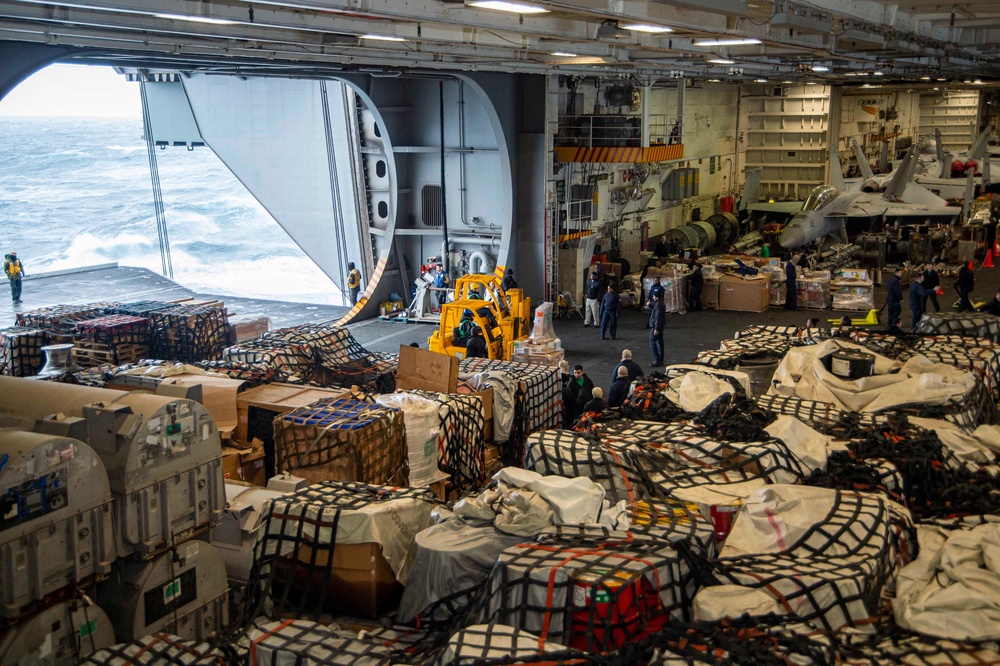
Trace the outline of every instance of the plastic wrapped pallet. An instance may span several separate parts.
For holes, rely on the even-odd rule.
[[[281,415],[274,420],[276,469],[305,477],[311,484],[332,480],[403,486],[408,484],[407,448],[403,413],[397,409],[347,398],[328,398]]]
[[[294,612],[304,615],[318,616],[326,612],[373,617],[393,608],[399,597],[399,583],[406,583],[411,561],[409,557],[415,534],[429,525],[434,496],[428,489],[393,488],[355,483],[325,482],[266,502],[255,551],[255,564],[250,587],[260,589],[263,599],[270,598],[276,613]]]
[[[487,359],[465,359],[459,364],[460,373],[465,374],[500,371],[505,372],[517,382],[519,387],[515,395],[514,414],[510,436],[505,446],[500,449],[504,466],[521,464],[524,456],[524,444],[527,436],[536,431],[558,427],[562,420],[562,388],[558,368]]]
[[[916,332],[927,335],[954,335],[986,338],[994,342],[1000,342],[1000,318],[986,313],[962,313],[937,312],[933,313],[925,313],[917,324]]]
[[[866,311],[874,308],[874,284],[869,280],[863,280],[844,278],[838,278],[830,283],[833,291],[832,306],[834,310],[851,310]]]
[[[264,370],[272,370],[279,375],[297,381],[308,381],[315,374],[315,361],[311,349],[307,346],[278,339],[255,339],[228,347],[222,353],[222,361],[247,364],[251,367]]]
[[[651,635],[672,619],[685,620],[697,585],[685,558],[667,542],[642,536],[613,533],[611,538],[587,541],[553,538],[536,543],[519,544],[503,551],[487,585],[484,619],[538,634],[541,641],[549,640],[590,652],[606,652]]]
[[[45,362],[45,355],[40,348],[50,343],[49,334],[45,331],[37,328],[18,326],[0,329],[0,375],[20,377],[34,376],[41,370]]]
[[[91,448],[78,440],[11,429],[0,430],[0,544],[0,617],[15,618],[45,599],[57,596],[62,591],[84,586],[107,575],[117,555],[112,518],[112,495],[104,464]]]
[[[660,277],[660,283],[664,290],[663,298],[664,308],[667,313],[686,313],[687,300],[686,295],[686,279],[681,272],[665,271],[658,276],[648,276],[643,281],[643,293],[648,295],[650,289],[654,282],[654,277]]]
[[[803,271],[798,274],[796,281],[797,291],[797,302],[799,306],[809,309],[826,309],[830,304],[830,285],[831,277],[829,271]]]
[[[52,666],[77,666],[84,659],[98,651],[116,643],[112,624],[103,610],[88,599],[80,598],[61,601],[50,606],[14,626],[0,631],[0,662],[5,666],[39,665]]]
[[[167,633],[155,633],[137,639],[131,642],[118,644],[98,651],[82,662],[80,666],[226,666],[227,662],[225,651],[207,642],[190,641]]]
[[[477,396],[418,391],[410,391],[379,396],[377,402],[388,407],[395,407],[403,411],[406,428],[410,482],[411,486],[429,485],[450,476],[453,487],[465,491],[479,488],[486,480],[484,461],[484,422],[481,398]]]
[[[200,305],[175,305],[170,308],[150,312],[148,316],[151,322],[150,343],[150,355],[155,358],[191,362],[218,359],[227,345],[228,337],[228,322],[225,308],[220,304],[204,304]]]
[[[118,314],[75,322],[74,360],[83,367],[90,367],[103,363],[120,364],[134,362],[149,356],[149,329],[150,323],[149,318]]]
[[[42,329],[48,332],[52,343],[61,343],[72,342],[76,332],[75,326],[76,322],[103,316],[107,307],[114,307],[117,303],[107,302],[101,302],[82,305],[58,305],[16,313],[16,324],[20,326]]]
[[[722,585],[703,588],[693,600],[696,619],[709,620],[739,616],[744,613],[790,615],[834,631],[846,625],[867,623],[880,612],[882,587],[891,581],[899,562],[909,557],[909,553],[900,552],[901,533],[909,527],[909,514],[883,496],[789,485],[772,485],[757,492],[746,501],[738,513],[715,568]]]
[[[273,622],[253,629],[249,635],[250,645],[248,663],[255,665],[280,666],[295,666],[308,664],[308,666],[390,666],[395,663],[388,647],[377,642],[364,640],[336,631],[317,623],[303,620],[289,620],[282,622]]]
[[[503,533],[490,524],[482,526],[469,523],[456,515],[417,533],[411,555],[413,561],[407,585],[401,599],[397,620],[408,624],[419,618],[421,626],[434,626],[452,621],[466,610],[488,577],[502,551],[506,548],[530,540],[523,537]]]

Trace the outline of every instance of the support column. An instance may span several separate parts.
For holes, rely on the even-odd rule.
[[[71,48],[21,42],[0,41],[0,101],[21,82],[39,70],[63,57],[76,51]]]

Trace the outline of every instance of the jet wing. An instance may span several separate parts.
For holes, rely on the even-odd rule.
[[[962,208],[945,206],[926,206],[899,204],[889,204],[884,213],[885,217],[892,218],[903,218],[924,219],[932,217],[944,217],[955,218],[959,216]]]

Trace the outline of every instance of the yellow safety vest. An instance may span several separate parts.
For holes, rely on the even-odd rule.
[[[357,269],[353,269],[349,274],[348,279],[348,288],[358,288],[360,285],[360,280],[361,276],[359,271]]]

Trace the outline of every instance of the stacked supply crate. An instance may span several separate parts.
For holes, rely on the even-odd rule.
[[[107,315],[102,317],[76,322],[73,358],[81,367],[91,367],[105,363],[116,365],[135,362],[149,356],[149,319],[130,315]]]
[[[18,312],[16,318],[17,325],[45,330],[49,333],[51,343],[62,343],[73,342],[76,332],[75,322],[101,317],[105,314],[108,307],[117,307],[118,303],[106,302],[81,305],[57,305],[29,311]]]
[[[801,271],[796,278],[797,294],[797,306],[809,309],[826,309],[830,304],[830,287],[831,277],[829,271]]]
[[[38,373],[44,365],[45,361],[44,353],[41,348],[49,343],[49,336],[46,331],[31,327],[16,326],[0,329],[0,375],[20,377],[32,376]]]
[[[218,359],[227,345],[228,335],[228,323],[226,309],[219,303],[195,305],[175,305],[169,308],[150,312],[148,316],[151,323],[150,346],[151,357],[188,362]]]
[[[239,343],[226,348],[221,355],[224,362],[245,364],[249,367],[264,371],[272,371],[289,380],[307,382],[313,377],[315,370],[315,360],[311,349],[305,345],[279,339],[262,338]]]
[[[332,480],[404,486],[408,483],[407,449],[403,414],[399,410],[348,398],[325,399],[282,415],[274,421],[276,464],[278,470],[304,477],[312,484]]]

